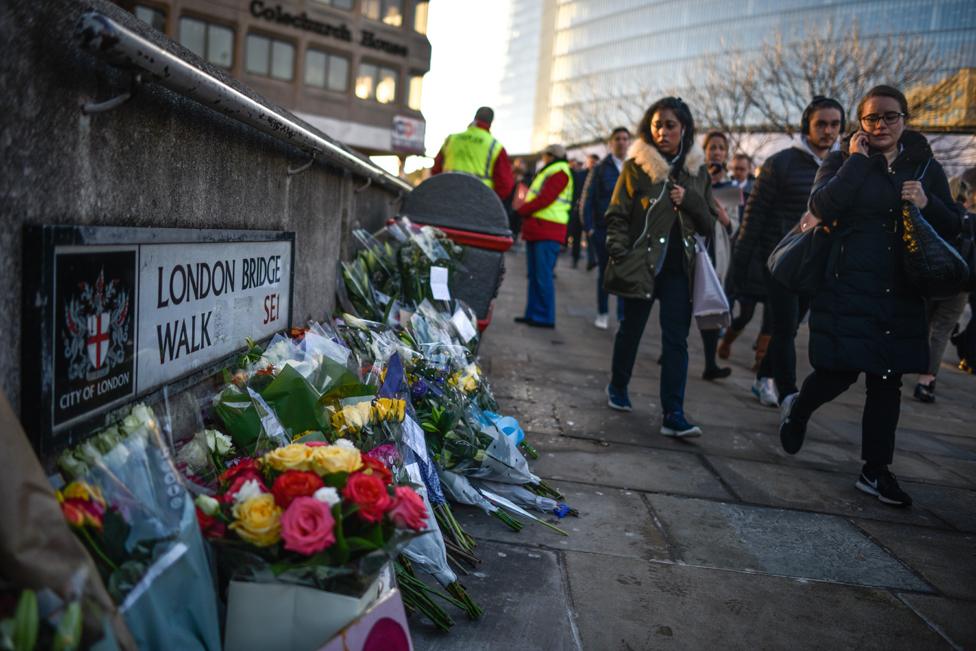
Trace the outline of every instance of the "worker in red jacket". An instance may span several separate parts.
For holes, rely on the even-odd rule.
[[[522,237],[526,243],[528,264],[528,294],[524,316],[518,317],[514,321],[536,327],[555,328],[555,290],[553,274],[560,248],[565,239],[573,199],[573,181],[571,169],[566,159],[565,148],[561,145],[549,145],[542,153],[543,167],[534,178],[527,193],[525,202],[517,209],[523,220]]]

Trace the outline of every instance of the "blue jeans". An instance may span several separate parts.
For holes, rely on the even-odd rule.
[[[544,324],[554,324],[556,315],[555,306],[555,290],[553,276],[560,248],[560,242],[543,240],[526,242],[528,269],[528,288],[525,318]]]
[[[625,389],[629,383],[641,338],[655,300],[660,300],[659,316],[662,334],[662,350],[660,390],[660,400],[665,415],[683,413],[683,403],[688,371],[688,358],[687,341],[692,315],[692,305],[688,278],[683,271],[664,270],[655,279],[654,293],[651,300],[624,299],[624,317],[616,334],[613,351],[611,384],[616,388]]]
[[[597,292],[598,314],[608,314],[608,294],[604,288],[604,278],[609,259],[609,257],[606,247],[606,238],[607,234],[605,229],[595,229],[589,239],[589,244],[596,257],[597,267],[598,271],[597,278]],[[623,299],[618,297],[617,302],[617,311],[618,321],[623,319],[624,310],[623,305]]]

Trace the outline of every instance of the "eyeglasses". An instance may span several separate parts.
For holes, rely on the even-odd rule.
[[[869,128],[874,128],[882,119],[888,125],[894,125],[901,119],[905,117],[905,113],[901,112],[887,112],[883,114],[871,114],[860,117],[861,124]]]

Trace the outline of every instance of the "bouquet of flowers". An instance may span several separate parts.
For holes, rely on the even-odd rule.
[[[56,493],[64,518],[91,553],[107,587],[140,648],[195,648],[220,649],[220,634],[215,593],[203,540],[197,528],[192,501],[181,483],[162,437],[159,422],[151,408],[140,403],[120,422],[60,456],[58,464],[69,483]]]
[[[220,476],[220,489],[215,496],[198,495],[196,502],[201,527],[205,535],[223,549],[246,552],[232,555],[236,573],[257,576],[268,570],[276,580],[302,583],[321,589],[335,589],[340,583],[367,581],[412,534],[423,529],[427,516],[423,501],[411,487],[394,484],[393,474],[383,461],[361,453],[349,440],[341,439],[331,445],[322,442],[294,443],[273,449],[259,457],[242,458]]]

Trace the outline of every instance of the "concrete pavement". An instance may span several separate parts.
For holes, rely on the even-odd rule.
[[[459,621],[450,635],[437,634],[415,618],[411,623],[417,649],[619,650],[730,648],[849,648],[882,649],[976,648],[976,380],[944,363],[934,406],[912,400],[913,378],[906,378],[893,472],[916,502],[910,510],[893,509],[857,491],[853,485],[860,469],[859,448],[863,382],[814,415],[803,450],[793,458],[779,449],[777,410],[760,406],[750,393],[752,349],[759,316],[733,347],[731,378],[716,382],[702,381],[701,336],[692,329],[686,411],[705,431],[700,439],[674,440],[661,436],[658,394],[660,335],[655,308],[644,337],[630,391],[635,410],[627,415],[607,409],[605,394],[614,331],[595,330],[595,273],[571,268],[563,255],[557,269],[557,329],[539,330],[511,323],[523,310],[526,280],[523,255],[506,255],[508,271],[480,354],[503,413],[516,416],[541,455],[533,470],[561,489],[582,516],[559,522],[571,535],[567,538],[534,524],[515,534],[475,510],[458,509],[459,520],[479,539],[480,566],[462,581],[487,611],[482,622]],[[798,349],[800,379],[807,374],[806,326],[801,326]]]

